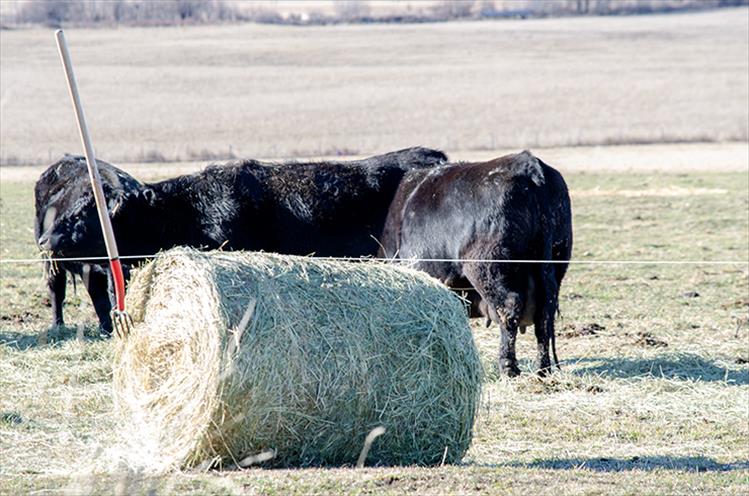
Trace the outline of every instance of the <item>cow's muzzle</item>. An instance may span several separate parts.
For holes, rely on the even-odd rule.
[[[59,247],[62,236],[59,234],[52,234],[46,233],[41,235],[37,243],[40,250],[47,252],[55,252],[57,247]]]

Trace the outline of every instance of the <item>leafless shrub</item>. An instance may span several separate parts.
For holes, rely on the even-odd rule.
[[[15,155],[9,154],[7,155],[0,155],[0,166],[14,166],[23,165],[28,163],[21,159]]]
[[[331,146],[326,148],[318,148],[313,150],[305,149],[292,149],[289,155],[292,157],[341,157],[345,156],[349,157],[363,155],[362,151],[355,148]]]
[[[285,24],[285,19],[276,11],[271,9],[260,7],[254,7],[243,13],[246,19],[261,24]]]
[[[192,161],[210,161],[225,160],[236,159],[237,155],[233,151],[231,147],[229,147],[228,151],[222,152],[217,152],[204,148],[198,151],[190,149],[187,152],[187,158]]]
[[[157,150],[152,149],[145,151],[141,150],[135,158],[135,162],[142,163],[155,163],[166,162],[167,160],[164,154]]]
[[[451,1],[447,0],[434,5],[431,9],[431,11],[436,20],[448,20],[472,17],[476,2],[472,1]]]
[[[351,22],[360,21],[370,15],[370,8],[367,2],[363,2],[354,0],[343,0],[335,3],[335,13],[336,17],[345,22]]]

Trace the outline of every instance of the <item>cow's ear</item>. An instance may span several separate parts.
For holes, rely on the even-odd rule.
[[[155,203],[156,195],[154,191],[150,188],[144,188],[141,192],[142,197],[144,198],[149,205],[153,205]]]
[[[116,215],[122,205],[123,201],[123,197],[119,196],[118,198],[114,200],[110,200],[108,205],[110,217]]]

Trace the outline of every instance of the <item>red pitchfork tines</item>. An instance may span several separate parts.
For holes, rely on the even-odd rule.
[[[80,134],[85,153],[88,171],[91,182],[98,214],[103,234],[115,290],[115,307],[112,311],[112,319],[116,334],[121,338],[127,336],[133,323],[125,310],[125,283],[117,246],[110,218],[92,143],[88,129],[67,44],[63,30],[59,29],[55,33],[57,45],[66,77],[69,91],[72,100]]]

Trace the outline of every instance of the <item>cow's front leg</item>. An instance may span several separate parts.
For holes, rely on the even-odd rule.
[[[45,270],[47,275],[48,293],[53,315],[53,326],[64,326],[63,307],[66,294],[66,285],[67,279],[65,270],[61,268],[53,269],[49,262],[45,262]]]
[[[100,329],[107,334],[111,334],[113,328],[111,317],[111,310],[112,308],[108,291],[108,278],[106,272],[98,267],[93,265],[86,264],[83,268],[83,282],[90,297],[99,321]]]

